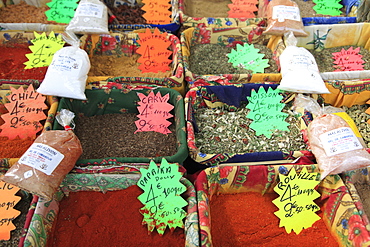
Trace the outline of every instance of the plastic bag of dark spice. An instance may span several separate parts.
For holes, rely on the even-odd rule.
[[[48,200],[52,199],[53,195],[58,189],[65,176],[72,170],[76,162],[82,153],[82,147],[79,140],[73,131],[72,127],[73,123],[74,113],[63,108],[56,117],[57,121],[63,126],[65,130],[55,130],[45,131],[38,136],[30,147],[21,157],[0,179],[5,182],[17,186],[23,190],[30,192]]]
[[[315,116],[311,123],[308,124],[307,133],[308,145],[315,157],[321,174],[321,179],[325,178],[328,175],[332,175],[365,167],[370,166],[370,154],[366,151],[362,137],[356,134],[356,126],[350,126],[351,121],[348,120],[349,116],[338,115],[338,111],[333,111],[331,107],[320,107],[316,100],[310,97],[298,94],[295,99],[294,106],[303,108]]]

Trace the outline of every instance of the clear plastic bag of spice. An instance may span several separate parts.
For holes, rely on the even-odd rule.
[[[332,175],[365,167],[370,165],[370,155],[366,150],[362,138],[356,134],[356,129],[350,126],[350,121],[338,115],[342,111],[328,107],[320,107],[316,100],[310,97],[299,94],[295,98],[294,106],[303,108],[312,113],[315,117],[308,126],[307,133],[307,137],[309,146],[316,159],[321,175],[321,179],[325,178],[328,175]]]
[[[306,48],[302,47],[297,47],[297,40],[292,31],[284,34],[285,39],[286,47],[282,53],[279,57],[279,60],[281,68],[282,79],[278,88],[282,90],[295,92],[300,93],[327,94],[330,93],[325,84],[321,76],[319,71],[318,66],[314,57]]]
[[[268,3],[266,14],[267,18],[267,27],[263,34],[268,35],[283,35],[287,32],[292,31],[296,37],[305,37],[309,35],[304,31],[304,26],[300,14],[300,10],[297,3],[292,0],[273,0]]]
[[[82,147],[79,140],[70,126],[73,124],[74,113],[67,110],[63,109],[57,117],[57,120],[66,130],[56,130],[44,131],[41,135],[36,138],[34,142],[29,148],[21,157],[0,179],[5,182],[17,186],[21,189],[37,195],[48,200],[52,199],[53,195],[58,189],[65,176],[72,170],[76,162],[82,153]]]

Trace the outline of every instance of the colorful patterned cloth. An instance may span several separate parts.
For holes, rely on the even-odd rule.
[[[75,113],[77,117],[80,115],[90,116],[115,113],[137,113],[137,103],[140,99],[137,93],[142,93],[147,95],[153,90],[149,89],[142,89],[132,90],[124,88],[122,89],[100,89],[84,90],[88,100],[84,101],[64,98],[61,99],[58,106],[58,112],[62,109],[67,109]],[[165,157],[168,162],[181,164],[185,160],[188,155],[188,151],[186,141],[186,135],[184,115],[184,101],[182,96],[176,91],[174,89],[159,87],[160,88],[153,89],[154,93],[160,92],[162,96],[169,93],[169,98],[168,103],[172,104],[174,108],[171,112],[174,116],[174,120],[176,124],[177,147],[177,151],[174,155]],[[115,166],[122,163],[149,163],[151,159],[147,157],[119,157],[117,158],[105,157],[100,159],[80,159],[75,163],[79,166],[100,166],[104,165]],[[53,129],[63,129],[63,127],[56,121],[54,121]],[[153,158],[154,161],[160,163],[163,157],[159,156]]]
[[[370,244],[370,232],[367,236],[362,232],[366,230],[362,228],[366,228],[367,231],[370,231],[370,225],[369,216],[364,211],[364,206],[363,202],[365,199],[361,197],[357,190],[355,186],[356,183],[361,184],[370,184],[370,176],[369,178],[370,167],[360,169],[346,172],[342,174],[343,179],[346,185],[359,213],[356,217],[364,222],[364,227],[360,227],[361,233],[352,235],[358,239],[362,237],[368,241],[368,244]],[[370,193],[369,191],[365,193]]]
[[[53,200],[47,202],[40,199],[37,204],[36,210],[33,216],[32,221],[26,236],[24,247],[40,247],[46,245],[47,239],[50,235],[54,221],[57,217],[59,209],[59,202],[64,198],[62,197],[70,192],[87,191],[99,191],[104,192],[124,189],[136,184],[139,178],[139,174],[68,174],[61,185],[61,191],[54,196]],[[186,242],[185,246],[190,247],[195,247],[199,246],[199,224],[197,210],[197,205],[195,187],[186,179],[182,177],[180,181],[187,187],[187,191],[183,194],[188,203],[187,210],[187,215],[185,219],[185,229]]]
[[[319,168],[314,164],[309,164],[305,165],[300,165],[252,166],[228,166],[208,168],[200,173],[195,183],[195,187],[197,193],[201,246],[212,246],[212,240],[210,219],[211,215],[209,206],[213,197],[220,193],[233,194],[253,191],[261,193],[274,193],[273,188],[277,183],[279,178],[278,173],[287,175],[290,169],[294,167],[299,172],[305,166],[309,172],[317,172]],[[352,199],[351,195],[339,175],[330,175],[319,183],[318,191],[321,195],[321,199],[326,201],[322,210],[324,210],[324,215],[323,219],[332,235],[338,242],[340,246],[353,246],[357,247],[364,246],[369,246],[370,235],[366,228],[367,225],[361,217],[362,212],[358,210],[356,201]]]

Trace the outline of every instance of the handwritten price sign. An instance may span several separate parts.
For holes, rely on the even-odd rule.
[[[340,0],[313,0],[312,3],[313,1],[316,5],[312,8],[316,11],[317,14],[329,15],[333,16],[337,16],[341,15],[341,11],[339,10],[344,6],[338,2],[340,2]]]
[[[74,17],[75,11],[78,5],[76,0],[54,0],[45,4],[50,8],[50,9],[45,12],[48,21],[54,21],[58,23],[62,23],[69,24],[73,17]]]
[[[140,188],[144,190],[144,193],[139,196],[138,198],[145,206],[139,210],[144,215],[143,223],[148,225],[148,229],[151,233],[156,227],[158,233],[162,236],[167,226],[172,230],[176,228],[176,227],[185,228],[182,219],[186,216],[186,212],[182,208],[188,204],[181,196],[181,194],[186,191],[186,187],[179,181],[182,175],[178,170],[178,166],[175,164],[170,164],[163,158],[159,168],[153,161],[151,161],[148,169],[140,169],[141,177],[137,184]]]
[[[167,127],[172,123],[165,119],[172,118],[173,115],[168,112],[174,108],[174,106],[168,103],[169,97],[169,93],[162,97],[159,91],[156,95],[152,90],[148,96],[141,93],[137,93],[141,101],[138,102],[139,106],[138,107],[139,114],[136,116],[140,118],[135,123],[138,129],[134,132],[151,131],[155,131],[163,134],[167,134],[172,132]]]
[[[19,188],[9,184],[1,181],[0,184],[0,240],[10,240],[10,231],[16,228],[12,222],[20,213],[20,211],[14,209],[14,206],[20,201],[21,197],[15,195],[19,190]]]
[[[265,54],[259,53],[259,49],[256,49],[253,44],[244,44],[243,46],[239,44],[237,44],[235,50],[233,50],[228,54],[227,55],[229,59],[228,62],[232,63],[234,67],[241,67],[250,70],[254,73],[263,73],[265,68],[269,67],[268,60],[269,59],[264,59],[262,58],[266,55]]]
[[[258,10],[257,6],[258,2],[257,0],[232,0],[233,4],[228,4],[230,11],[228,11],[228,17],[233,18],[252,18],[256,17],[254,13],[254,12],[258,11]]]
[[[171,8],[171,4],[166,0],[143,0],[144,5],[142,8],[145,12],[143,16],[149,24],[167,24],[171,23],[171,12],[169,9]]]
[[[171,43],[167,38],[167,33],[162,33],[156,28],[153,33],[150,29],[146,29],[146,33],[139,33],[140,38],[137,42],[141,45],[137,50],[137,53],[143,55],[138,59],[138,63],[140,63],[139,69],[143,72],[154,72],[154,73],[162,71],[163,72],[170,70],[169,64],[171,63],[171,60],[167,58],[172,54],[172,51],[168,50],[168,48]]]
[[[279,175],[280,182],[274,187],[274,191],[278,193],[279,197],[272,202],[280,209],[273,214],[280,218],[280,227],[285,226],[286,233],[290,233],[293,229],[298,234],[304,229],[311,227],[313,223],[320,219],[320,218],[315,212],[321,209],[312,201],[321,195],[313,188],[320,182],[318,178],[319,177],[318,173],[309,173],[305,167],[298,175],[293,167],[287,176],[280,174]]]
[[[365,63],[362,59],[362,55],[359,54],[360,50],[360,46],[355,49],[354,50],[351,46],[348,50],[343,49],[339,52],[336,52],[332,53],[335,65],[333,67],[337,69],[334,71],[347,71],[364,70],[364,63]]]
[[[60,35],[56,37],[53,31],[47,37],[44,31],[41,35],[35,32],[34,31],[35,39],[30,41],[34,44],[28,48],[33,52],[25,55],[28,59],[28,61],[24,63],[26,65],[25,69],[29,69],[38,67],[42,67],[49,66],[56,51],[57,51],[63,47],[65,43],[62,39]]]
[[[31,84],[25,91],[22,86],[17,89],[10,87],[12,93],[7,97],[10,103],[4,104],[8,111],[9,112],[0,116],[6,122],[0,126],[1,129],[0,136],[6,136],[10,139],[14,139],[18,136],[22,139],[29,137],[34,138],[36,137],[36,133],[40,131],[43,127],[39,121],[47,118],[43,110],[48,108],[44,102],[46,97],[36,92]]]
[[[256,131],[257,136],[264,134],[267,138],[271,138],[272,135],[275,130],[289,131],[288,126],[290,125],[285,120],[288,115],[289,114],[281,112],[285,105],[284,103],[281,103],[282,97],[279,93],[281,91],[278,89],[275,90],[269,87],[266,93],[265,89],[261,86],[258,91],[252,90],[250,97],[247,97],[249,104],[248,102],[247,108],[251,110],[246,116],[254,121],[249,126]]]

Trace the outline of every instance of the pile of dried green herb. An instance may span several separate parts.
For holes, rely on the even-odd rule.
[[[367,146],[367,148],[370,148],[370,124],[366,122],[370,119],[370,115],[364,112],[370,107],[370,105],[369,104],[366,104],[362,105],[355,105],[351,107],[342,106],[344,107],[342,107],[345,111],[354,121],[359,131],[362,136],[364,141]]]
[[[195,138],[196,144],[202,153],[214,154],[221,153],[245,153],[260,152],[281,151],[285,152],[292,151],[307,150],[307,146],[304,142],[299,126],[299,116],[295,115],[286,105],[282,112],[290,113],[286,120],[290,124],[288,128],[291,132],[276,130],[269,140],[265,135],[256,136],[254,130],[248,127],[253,122],[246,117],[250,110],[244,107],[240,107],[236,112],[228,111],[221,108],[217,109],[203,108],[198,109],[195,114],[199,132],[195,134]]]
[[[336,64],[334,64],[333,53],[338,52],[339,52],[343,49],[348,50],[352,46],[354,50],[360,46],[354,46],[349,45],[347,46],[341,46],[330,48],[326,48],[322,50],[318,51],[310,50],[311,53],[314,57],[318,66],[320,72],[332,72],[338,68],[335,68]],[[364,70],[370,70],[370,51],[362,47],[360,47],[360,50],[359,54],[363,56],[361,58],[364,62]]]
[[[189,70],[194,73],[200,75],[207,75],[230,74],[248,74],[253,72],[243,68],[238,68],[233,66],[233,64],[228,62],[229,58],[227,55],[235,48],[229,47],[223,45],[217,44],[195,44],[190,49],[189,66]],[[278,68],[275,61],[273,59],[273,54],[271,50],[264,45],[254,44],[255,48],[261,50],[257,53],[265,54],[264,59],[269,59],[269,67],[265,68],[265,73],[278,73]]]

